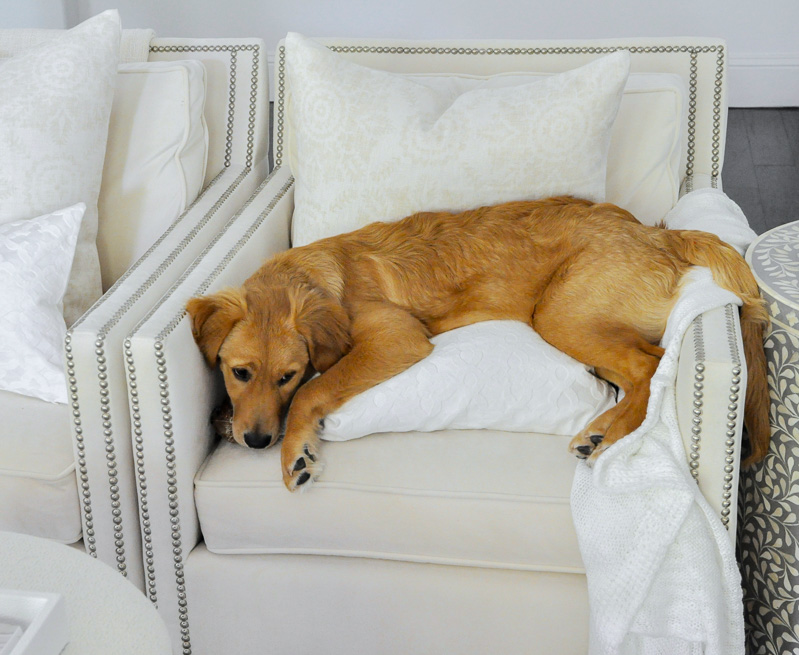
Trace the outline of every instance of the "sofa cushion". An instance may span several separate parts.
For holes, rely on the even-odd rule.
[[[0,30],[0,52],[13,55],[0,63],[0,224],[30,218],[81,202],[87,205],[64,302],[64,314],[67,324],[72,324],[101,294],[101,280],[96,243],[97,227],[97,208],[117,66],[120,37],[119,17],[117,11],[107,11],[38,45],[9,52],[8,43],[19,45],[12,30]]]
[[[227,442],[220,442],[198,473],[195,482],[195,495],[202,530],[208,550],[217,553],[306,553],[531,570],[577,572],[583,569],[568,505],[576,460],[566,452],[570,437],[482,430],[372,435],[358,440],[324,444],[325,475],[304,493],[291,494],[284,488],[280,471],[279,448],[255,451]]]
[[[358,228],[377,220],[394,220],[419,211],[458,211],[510,201],[569,194],[604,201],[607,157],[611,132],[629,70],[629,52],[615,52],[577,69],[508,88],[487,85],[458,94],[449,89],[434,89],[421,81],[357,65],[296,33],[286,38],[286,67],[292,95],[289,117],[297,154],[291,164],[296,181],[292,242],[295,246]]]
[[[68,405],[56,404],[6,391],[0,391],[0,414],[3,418],[3,428],[0,432],[0,531],[18,532],[49,538],[65,543],[74,543],[81,538],[81,524],[72,443],[69,432],[70,409]]]
[[[98,248],[104,290],[108,289],[151,245],[197,196],[203,187],[208,149],[208,132],[204,116],[206,91],[205,68],[200,61],[146,62],[119,65],[111,115],[99,202]]]

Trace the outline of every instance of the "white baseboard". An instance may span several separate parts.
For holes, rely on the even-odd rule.
[[[730,107],[792,107],[799,106],[799,53],[787,53],[785,54],[756,54],[730,58],[728,77],[728,102]]]
[[[799,52],[786,54],[753,54],[730,58],[727,82],[728,86],[728,102],[730,107],[799,107]],[[275,55],[273,51],[267,57],[270,74],[270,100],[274,101],[275,85],[272,78],[274,67]]]

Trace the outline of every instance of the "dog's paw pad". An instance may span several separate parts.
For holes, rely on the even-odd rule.
[[[320,461],[319,456],[314,447],[307,443],[302,445],[297,455],[289,456],[283,470],[283,477],[284,483],[288,490],[293,492],[299,489],[303,491],[313,483],[319,476],[323,469],[323,463]]]
[[[569,446],[569,452],[581,460],[588,460],[590,464],[595,460],[600,453],[605,450],[604,439],[605,441],[605,435],[592,431],[590,432],[586,431],[573,438]]]

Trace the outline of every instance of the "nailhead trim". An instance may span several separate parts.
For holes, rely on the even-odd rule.
[[[705,363],[703,324],[702,314],[693,320],[693,330],[695,365],[692,419],[690,452],[689,457],[689,467],[692,477],[698,481],[699,471],[703,409],[704,398],[703,398]]]
[[[131,412],[133,438],[135,453],[137,478],[138,482],[140,523],[143,539],[144,563],[146,567],[145,576],[148,598],[157,608],[157,596],[151,524],[149,511],[143,449],[143,436],[136,373],[130,337],[125,339],[124,346],[125,361],[128,374],[128,384]],[[160,374],[159,379],[164,378],[161,383],[165,383],[165,377]]]
[[[720,163],[721,113],[722,84],[724,68],[724,49],[721,45],[695,47],[684,45],[674,46],[624,47],[620,46],[594,47],[506,48],[422,47],[374,46],[327,46],[331,51],[341,53],[359,53],[428,55],[432,54],[455,55],[516,55],[605,54],[625,49],[634,54],[659,54],[690,53],[688,137],[686,175],[686,188],[689,192],[693,187],[695,148],[698,54],[718,53],[713,108],[713,135],[711,159],[712,166],[711,185],[717,188]],[[275,167],[282,165],[285,109],[285,44],[278,51],[277,92],[277,108],[276,115],[277,135],[274,146]]]
[[[93,522],[93,516],[91,504],[91,497],[85,451],[85,445],[80,412],[78,391],[74,360],[72,349],[72,334],[69,330],[65,337],[64,347],[67,366],[67,375],[72,411],[73,430],[78,457],[76,462],[81,482],[80,487],[83,510],[84,536],[87,551],[92,557],[97,558],[96,543]]]
[[[191,655],[191,650],[188,611],[182,552],[182,542],[176,469],[176,459],[166,361],[163,351],[164,341],[185,315],[185,308],[155,337],[154,346],[160,390],[162,419],[167,469],[167,496],[169,503],[174,566],[183,655]],[[144,499],[140,504],[140,517],[145,537],[145,555],[149,573],[154,574],[151,580],[148,576],[148,593],[151,599],[156,596],[149,510],[147,501],[146,473],[141,426],[136,424],[140,419],[134,362],[130,337],[125,343],[129,375],[133,374],[133,384],[131,388],[131,404],[133,411],[137,466],[140,497]],[[272,199],[243,236],[226,255],[222,261],[206,279],[194,295],[202,294],[249,239],[291,187],[294,181],[291,177]],[[178,288],[253,201],[279,170],[275,168],[258,188],[205,248],[203,252],[187,269],[173,287]],[[146,315],[131,333],[135,333],[161,306],[170,295],[166,294]]]
[[[260,62],[260,45],[254,44],[240,45],[194,45],[150,46],[150,52],[160,53],[205,52],[227,52],[230,56],[228,103],[224,164],[226,168],[231,165],[232,157],[235,110],[237,65],[239,51],[247,51],[252,52],[252,62],[251,89],[248,116],[247,143],[245,166],[251,169],[253,161],[255,121],[257,104],[258,74]]]
[[[738,404],[742,369],[740,354],[737,344],[734,319],[737,309],[731,304],[726,304],[725,309],[726,326],[733,365],[727,419],[727,426],[725,445],[725,464],[724,469],[725,473],[722,494],[722,502],[721,519],[724,526],[729,530],[729,519],[731,511],[732,487],[735,458],[735,440],[738,415]]]

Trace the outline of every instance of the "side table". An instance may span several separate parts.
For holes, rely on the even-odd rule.
[[[799,651],[799,220],[770,230],[753,242],[745,257],[753,270],[772,320],[771,329],[765,340],[770,396],[771,444],[769,453],[764,461],[741,473],[739,498],[738,555],[743,580],[747,635],[747,652],[753,654],[782,655]]]
[[[64,596],[70,639],[61,655],[171,655],[171,643],[166,626],[155,608],[137,588],[109,566],[72,547],[41,538],[0,531],[0,588],[20,590],[58,593]]]

